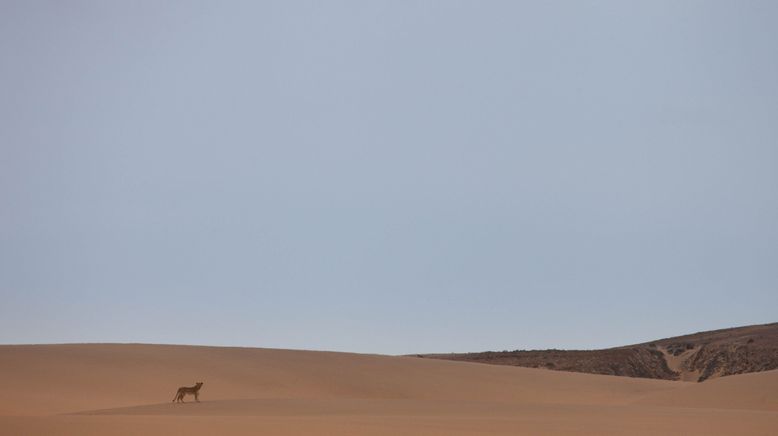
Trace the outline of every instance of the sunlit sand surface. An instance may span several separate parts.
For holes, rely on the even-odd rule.
[[[11,435],[249,434],[396,435],[518,435],[648,435],[665,434],[706,435],[773,435],[778,427],[778,371],[726,377],[702,383],[694,383],[606,376],[405,357],[289,350],[151,345],[76,345],[0,346],[0,433]],[[187,404],[171,403],[177,388],[197,381],[204,381],[200,404],[186,396]]]

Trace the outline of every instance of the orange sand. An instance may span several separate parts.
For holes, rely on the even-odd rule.
[[[547,435],[652,435],[659,434],[716,435],[778,434],[778,371],[727,377],[699,384],[606,376],[415,358],[323,352],[262,349],[178,346],[93,344],[82,345],[0,346],[0,434],[17,435],[233,434],[412,435]],[[202,380],[201,403],[171,404],[177,387],[191,384]]]

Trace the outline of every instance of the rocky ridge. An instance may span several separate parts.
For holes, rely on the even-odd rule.
[[[434,354],[417,355],[417,357],[476,362],[481,363],[519,366],[588,373],[672,380],[699,381],[730,375],[778,369],[778,323],[772,323],[702,332],[621,347],[598,350],[536,350],[492,351],[472,353]]]

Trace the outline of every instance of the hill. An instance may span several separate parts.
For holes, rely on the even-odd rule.
[[[577,372],[670,380],[699,381],[725,376],[778,369],[778,323],[773,323],[701,332],[633,345],[599,350],[517,350],[513,351],[416,355],[419,357],[547,369]]]

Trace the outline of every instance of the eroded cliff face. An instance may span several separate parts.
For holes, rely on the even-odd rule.
[[[778,323],[774,323],[698,333],[629,346],[599,350],[521,350],[494,352],[418,355],[420,357],[551,369],[555,370],[672,380],[701,381],[722,376],[778,369]]]
[[[683,364],[683,370],[699,373],[698,382],[711,378],[736,374],[764,371],[778,368],[778,348],[772,347],[765,347],[753,344],[713,344],[703,345]]]
[[[682,379],[701,381],[722,376],[778,369],[778,323],[751,326],[705,332],[657,341],[650,344],[662,350],[671,369]]]

